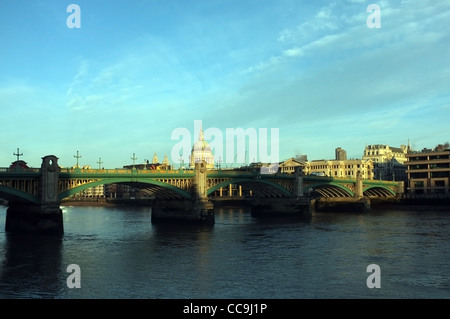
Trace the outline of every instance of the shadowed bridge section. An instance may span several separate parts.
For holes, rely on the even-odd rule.
[[[343,179],[313,176],[305,176],[298,170],[293,174],[281,173],[263,174],[258,170],[206,170],[205,163],[197,163],[194,170],[149,170],[127,169],[72,169],[59,167],[57,156],[51,155],[42,158],[41,168],[0,168],[0,197],[8,205],[6,230],[35,228],[39,230],[59,233],[63,232],[62,218],[60,206],[62,200],[85,189],[101,185],[122,183],[145,190],[153,198],[152,207],[152,220],[169,218],[196,221],[214,222],[212,199],[243,198],[257,208],[265,207],[268,212],[287,210],[299,211],[309,205],[311,197],[332,198],[365,198],[394,197],[403,192],[403,182],[380,181],[356,179]]]

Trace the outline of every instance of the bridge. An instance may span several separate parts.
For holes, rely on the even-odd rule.
[[[83,190],[100,185],[113,184],[126,184],[136,188],[144,189],[152,196],[152,219],[174,218],[189,221],[214,221],[213,201],[229,198],[239,198],[251,203],[255,209],[264,207],[270,210],[304,211],[309,209],[311,194],[323,198],[338,198],[359,199],[364,198],[395,197],[403,192],[403,182],[398,182],[312,176],[304,176],[299,170],[292,174],[284,173],[262,174],[259,169],[249,170],[207,170],[204,163],[196,163],[195,169],[184,170],[101,169],[61,168],[58,164],[58,158],[52,154],[42,158],[41,168],[26,168],[20,167],[0,168],[0,197],[8,206],[5,226],[8,231],[34,229],[59,233],[63,233],[61,201]]]

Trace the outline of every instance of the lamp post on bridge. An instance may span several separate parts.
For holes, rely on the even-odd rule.
[[[135,153],[133,153],[133,157],[130,158],[133,160],[133,166],[132,167],[134,171],[135,168],[135,161],[138,159],[135,157]]]
[[[99,169],[101,169],[101,164],[104,162],[101,161],[101,157],[99,157],[99,161],[97,162],[99,165]]]
[[[83,157],[79,155],[79,151],[77,149],[77,155],[75,155],[73,156],[77,159],[76,168],[79,168],[79,158]]]
[[[19,148],[17,148],[17,153],[13,153],[13,155],[17,156],[17,161],[19,161],[20,160],[20,156],[23,156],[23,153],[19,153]]]

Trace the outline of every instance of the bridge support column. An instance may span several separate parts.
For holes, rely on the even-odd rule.
[[[292,189],[291,197],[294,198],[302,197],[304,196],[303,191],[304,193],[303,186],[303,175],[301,167],[296,167],[295,170],[294,174],[295,176],[295,180]]]
[[[41,175],[39,183],[39,191],[40,199],[39,203],[10,202],[7,211],[5,230],[13,232],[30,232],[48,234],[63,234],[63,223],[62,212],[58,198],[58,177],[60,170],[58,165],[56,156],[50,155],[43,158],[41,169]]]
[[[360,172],[358,172],[357,175],[355,186],[354,196],[355,198],[360,199],[364,197],[363,190],[363,180]]]
[[[170,221],[177,222],[197,223],[214,224],[214,218],[213,203],[207,198],[207,184],[206,161],[201,163],[195,163],[195,175],[193,178],[191,193],[191,199],[177,200],[155,200],[152,209],[152,222]]]
[[[402,181],[398,182],[398,184],[396,188],[396,197],[398,198],[402,198],[404,193],[404,183],[405,182]]]
[[[290,198],[262,198],[254,199],[252,203],[252,215],[255,217],[282,217],[309,218],[312,214],[312,210],[311,199],[303,194],[303,176],[301,168],[297,167],[295,171],[295,178],[291,193]]]

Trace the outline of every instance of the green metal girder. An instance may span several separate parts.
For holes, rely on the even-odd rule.
[[[37,204],[39,203],[39,198],[36,197],[28,193],[24,192],[8,187],[2,186],[1,186],[0,184],[0,197],[3,198],[2,194],[6,194],[5,199],[8,199],[12,197],[19,198],[25,200],[25,201]]]
[[[69,196],[77,193],[83,190],[100,185],[112,184],[119,183],[139,183],[155,185],[167,188],[175,192],[185,198],[190,199],[191,197],[190,193],[183,190],[174,186],[153,179],[145,178],[139,178],[135,177],[131,179],[128,177],[126,178],[107,178],[92,182],[84,184],[62,192],[59,194],[58,199],[61,200]]]
[[[308,186],[304,188],[304,191],[306,191],[312,188],[312,189],[316,188],[320,186],[334,186],[343,190],[349,194],[352,198],[354,196],[354,192],[338,183],[332,182],[318,182],[320,183],[313,184]]]

